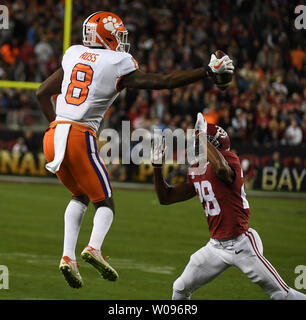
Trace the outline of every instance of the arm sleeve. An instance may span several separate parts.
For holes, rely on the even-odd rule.
[[[61,64],[64,69],[65,62],[69,61],[67,62],[69,62],[70,57],[73,50],[76,46],[72,46],[68,48],[64,54],[62,58],[62,60]]]

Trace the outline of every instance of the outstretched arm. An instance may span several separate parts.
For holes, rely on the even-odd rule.
[[[198,113],[197,120],[195,127],[195,132],[198,138],[200,143],[205,150],[206,148],[207,154],[207,160],[208,160],[219,179],[228,184],[232,184],[235,179],[235,172],[228,164],[228,163],[220,151],[216,148],[206,139],[207,131],[207,123],[205,119],[201,113]]]
[[[123,77],[119,84],[119,89],[121,90],[124,88],[149,89],[155,90],[164,89],[172,89],[178,87],[184,86],[196,81],[203,79],[206,75],[206,69],[204,67],[186,71],[176,71],[168,74],[154,73],[147,73],[137,70]]]
[[[234,68],[232,62],[227,55],[225,55],[219,59],[216,58],[215,54],[211,54],[211,59],[208,65],[200,68],[190,70],[182,71],[175,71],[167,74],[155,73],[145,73],[139,70],[137,70],[129,74],[124,76],[119,83],[119,90],[122,90],[124,88],[147,89],[157,90],[162,89],[171,89],[184,86],[202,79],[205,77],[209,77],[216,83],[216,75],[226,72],[233,74]]]
[[[61,86],[63,78],[63,70],[61,67],[56,71],[43,82],[36,92],[36,95],[39,102],[41,108],[45,116],[49,122],[51,122],[56,119],[55,118],[56,115],[53,106],[51,102],[51,99],[52,95],[57,94],[61,92]]]
[[[190,199],[196,195],[196,193],[193,184],[188,182],[186,183],[181,183],[171,186],[164,180],[162,173],[162,167],[154,167],[154,180],[155,190],[158,197],[160,203],[164,205],[172,204],[173,203],[183,201]]]
[[[207,142],[207,159],[216,173],[219,179],[228,184],[232,184],[234,182],[235,178],[235,173],[233,169],[229,166],[226,160],[222,154],[208,141]]]
[[[169,185],[165,180],[162,173],[162,163],[166,148],[164,138],[160,136],[156,136],[152,144],[151,155],[151,160],[154,171],[154,184],[156,193],[158,197],[160,203],[166,205],[178,202],[187,200],[195,196],[196,194],[194,187],[192,183],[180,183],[173,186]]]

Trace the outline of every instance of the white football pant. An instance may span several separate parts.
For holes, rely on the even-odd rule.
[[[263,247],[262,242],[257,232],[253,229],[249,227],[248,231],[232,240],[222,241],[212,239],[203,247],[191,255],[189,262],[180,277],[173,283],[173,300],[186,300],[190,299],[192,293],[199,288],[212,280],[224,271],[231,266],[236,266],[254,282],[260,286],[266,294],[267,294],[274,300],[306,300],[306,295],[299,292],[289,287],[279,275],[275,269],[271,264],[263,255]]]

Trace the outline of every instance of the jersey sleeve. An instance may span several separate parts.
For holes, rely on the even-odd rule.
[[[64,67],[67,63],[69,63],[72,53],[73,55],[74,50],[76,50],[78,46],[76,45],[72,45],[74,46],[70,46],[66,51],[63,56],[61,65],[62,65],[63,69]]]
[[[117,65],[117,76],[116,87],[117,91],[120,91],[118,87],[118,85],[123,76],[128,74],[138,69],[139,69],[138,63],[137,62],[130,54],[126,53]]]

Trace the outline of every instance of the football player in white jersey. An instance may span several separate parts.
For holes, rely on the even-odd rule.
[[[137,62],[128,52],[130,44],[126,41],[128,33],[121,19],[113,13],[100,11],[92,14],[83,22],[83,45],[73,45],[64,54],[61,67],[53,74],[45,80],[37,91],[37,97],[43,112],[50,123],[44,137],[44,153],[48,162],[46,168],[57,176],[61,181],[71,192],[72,198],[65,211],[65,224],[63,254],[59,268],[70,286],[76,288],[82,287],[83,282],[77,266],[75,251],[79,231],[84,214],[90,201],[94,204],[96,211],[94,218],[92,232],[88,244],[80,255],[83,259],[93,265],[104,278],[113,281],[118,279],[118,274],[103,258],[100,251],[105,237],[113,221],[114,211],[112,192],[107,170],[97,151],[96,134],[105,113],[123,88],[154,89],[170,89],[187,85],[208,76],[215,80],[215,75],[225,72],[233,73],[234,65],[227,55],[217,60],[216,67],[208,66],[186,71],[176,71],[168,74],[146,73],[140,71]],[[57,94],[55,109],[50,98]]]

